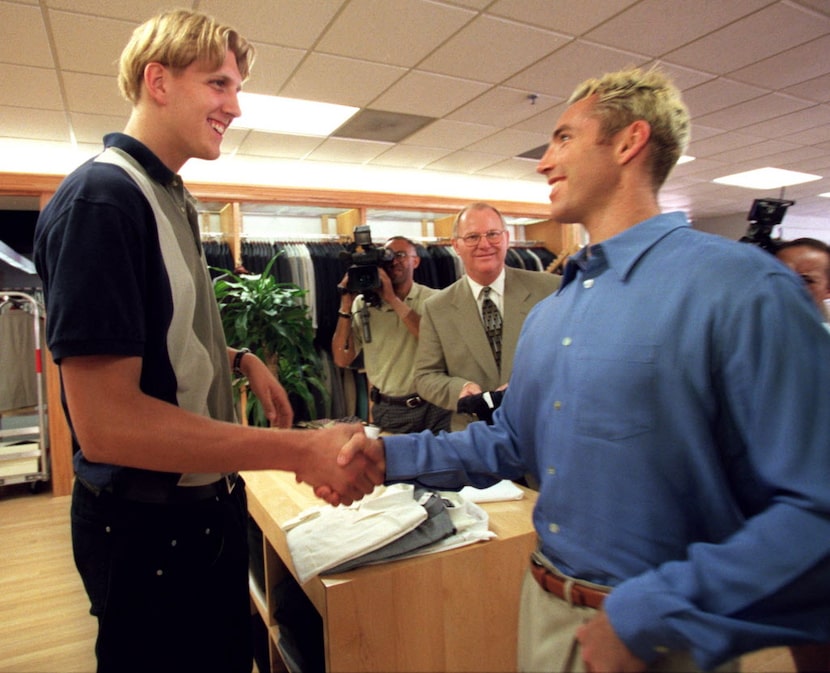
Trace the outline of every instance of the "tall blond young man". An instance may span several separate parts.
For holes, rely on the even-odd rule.
[[[72,431],[76,477],[72,506],[72,530],[75,559],[99,625],[96,649],[99,673],[198,671],[222,673],[250,673],[252,667],[248,583],[247,516],[244,486],[235,471],[272,468],[294,471],[299,479],[333,488],[333,501],[351,502],[375,486],[363,468],[345,471],[333,464],[336,451],[349,440],[363,437],[359,425],[312,432],[289,430],[293,417],[285,391],[257,357],[226,345],[200,241],[195,207],[177,172],[189,158],[217,159],[225,131],[240,114],[238,94],[253,62],[253,48],[235,31],[198,12],[174,11],[157,16],[136,29],[120,60],[119,87],[133,108],[124,132],[105,136],[103,152],[70,174],[42,213],[36,229],[35,260],[45,287],[48,345],[60,371],[65,411]],[[275,429],[241,427],[235,421],[230,369],[246,376]]]

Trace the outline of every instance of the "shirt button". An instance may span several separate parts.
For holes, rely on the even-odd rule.
[[[107,525],[105,528],[105,532],[107,533],[111,533],[111,527]]]
[[[583,282],[583,286],[585,289],[589,289],[593,287],[594,283],[594,279],[588,279],[584,281]]]
[[[558,401],[558,400],[554,402],[553,406],[555,410],[560,410],[562,406],[562,405],[561,401]]]
[[[171,547],[175,547],[177,544],[177,540],[173,539],[172,541],[171,539]]]
[[[560,528],[558,524],[554,523],[550,523],[548,528],[550,532],[556,534],[560,532]]]
[[[568,347],[566,346],[570,346],[572,343],[572,338],[570,337],[566,337],[562,339],[562,345]]]
[[[163,575],[163,571],[162,569],[158,569],[156,572],[157,577],[158,576],[162,576]]]
[[[546,471],[547,471],[547,474],[552,476],[556,474],[556,468],[554,467],[548,467]]]
[[[210,528],[206,528],[205,531],[205,535],[209,535],[211,531]]]

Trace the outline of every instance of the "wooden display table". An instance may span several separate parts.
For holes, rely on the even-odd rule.
[[[344,573],[312,578],[302,587],[323,619],[326,666],[328,673],[368,671],[390,672],[511,671],[516,670],[516,641],[520,585],[536,542],[531,516],[537,493],[526,489],[524,500],[482,504],[489,516],[489,528],[498,535],[495,539],[413,559],[360,568]],[[304,510],[321,504],[307,485],[296,483],[292,472],[245,472],[250,514],[263,531],[265,551],[265,596],[252,587],[252,597],[269,631],[272,670],[283,670],[276,647],[279,635],[274,616],[275,605],[271,590],[287,572],[295,573],[281,524]]]

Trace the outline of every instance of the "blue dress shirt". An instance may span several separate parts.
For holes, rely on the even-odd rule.
[[[830,639],[830,338],[799,278],[765,251],[688,228],[681,212],[656,216],[580,253],[567,265],[560,290],[536,306],[523,326],[509,388],[491,426],[475,422],[466,431],[433,437],[430,433],[385,438],[388,481],[409,480],[435,487],[484,486],[501,477],[518,478],[527,470],[537,475],[541,488],[533,519],[543,552],[563,573],[615,587],[604,606],[616,632],[638,657],[652,662],[663,649],[689,649],[704,669],[764,646],[810,639]]]

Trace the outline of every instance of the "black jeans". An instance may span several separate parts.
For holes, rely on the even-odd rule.
[[[149,504],[119,499],[106,491],[96,494],[76,480],[71,511],[74,558],[91,602],[91,613],[98,618],[99,626],[96,648],[99,673],[181,673],[187,670],[202,673],[249,673],[252,669],[251,621],[248,582],[247,509],[243,483],[239,480],[232,493],[196,502],[170,505]]]

